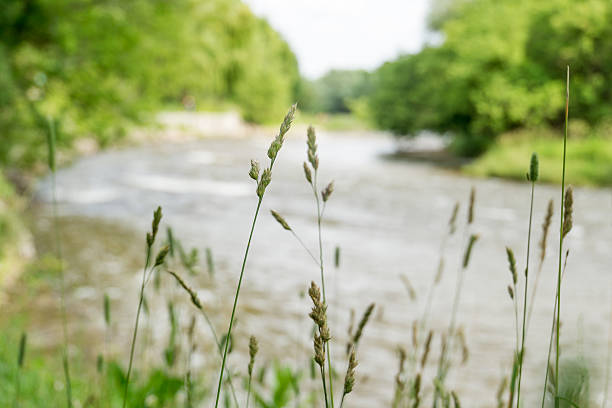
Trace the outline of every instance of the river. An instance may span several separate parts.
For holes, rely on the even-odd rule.
[[[445,251],[446,269],[433,301],[430,325],[439,332],[448,326],[453,293],[463,253],[466,206],[471,187],[476,189],[475,220],[470,230],[479,234],[465,278],[458,319],[465,332],[469,349],[469,361],[451,371],[449,382],[467,407],[493,407],[500,379],[510,371],[515,336],[513,306],[506,292],[510,280],[504,247],[511,246],[517,255],[519,274],[524,268],[530,190],[528,184],[491,179],[474,179],[426,162],[393,159],[394,140],[376,132],[320,132],[319,136],[320,184],[334,179],[336,188],[325,210],[323,237],[331,333],[334,337],[334,363],[343,378],[345,367],[344,346],[351,308],[359,315],[371,301],[377,306],[358,351],[357,384],[346,406],[364,407],[387,406],[392,397],[397,364],[397,345],[411,349],[411,323],[422,315],[425,297],[438,263],[440,248],[455,201],[461,202],[457,232]],[[243,252],[256,203],[255,183],[248,178],[249,160],[255,158],[266,164],[265,154],[273,133],[267,137],[216,137],[172,143],[168,141],[107,151],[80,159],[57,173],[58,205],[66,261],[71,334],[74,344],[87,345],[82,353],[95,355],[103,340],[102,294],[106,292],[112,298],[114,320],[112,350],[118,356],[126,355],[143,260],[144,236],[156,205],[164,207],[163,232],[168,224],[186,246],[201,249],[201,274],[185,277],[197,289],[219,332],[226,330]],[[272,219],[269,208],[281,212],[313,253],[317,249],[316,209],[310,188],[304,180],[302,163],[305,159],[305,129],[292,129],[278,159],[256,229],[239,304],[235,338],[237,352],[231,355],[230,365],[237,373],[246,370],[245,352],[250,333],[259,337],[262,361],[275,359],[305,369],[310,350],[309,298],[303,296],[311,280],[319,281],[318,267],[293,237]],[[562,348],[565,356],[582,355],[590,369],[592,401],[601,401],[611,303],[612,221],[610,190],[576,188],[574,226],[565,243],[570,250],[563,289]],[[540,227],[549,198],[555,200],[555,214],[526,348],[526,372],[523,379],[526,406],[539,406],[552,313],[558,251],[558,186],[536,186],[532,260],[539,258]],[[185,300],[179,316],[185,326],[192,312],[185,297],[170,280],[164,280],[165,296],[149,288],[148,296],[151,312],[142,336],[162,348],[167,337],[166,297]],[[54,347],[59,332],[52,294],[34,300],[31,307],[41,314],[33,339],[40,346]],[[40,251],[47,249],[51,209],[50,180],[44,179],[37,188],[33,223]],[[214,279],[207,276],[203,250],[211,247],[217,265]],[[203,350],[210,350],[211,339],[202,323],[197,336]],[[418,297],[411,301],[400,275],[407,276]],[[341,248],[340,268],[332,266],[335,245]],[[431,358],[424,377],[434,376],[436,360]],[[202,353],[195,365],[215,359],[208,353]],[[438,353],[440,337],[435,335],[433,350]],[[431,396],[431,381],[425,381],[425,392]],[[155,361],[158,351],[142,358]],[[573,165],[568,163],[568,179]]]

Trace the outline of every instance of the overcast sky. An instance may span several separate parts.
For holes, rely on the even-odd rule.
[[[419,50],[424,40],[428,0],[244,0],[257,15],[264,17],[284,36],[297,56],[302,74],[310,78],[315,78],[333,68],[348,69],[372,69],[403,52],[414,52]]]

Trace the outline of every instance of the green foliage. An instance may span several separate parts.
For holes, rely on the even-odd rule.
[[[555,0],[544,2],[525,0],[452,0],[440,2],[429,21],[442,40],[439,45],[430,45],[418,54],[404,56],[382,66],[376,73],[375,90],[370,101],[376,123],[399,134],[413,135],[425,129],[441,132],[450,132],[456,136],[453,147],[463,155],[476,155],[485,150],[499,134],[522,127],[557,126],[561,124],[564,107],[565,66],[570,65],[572,69],[572,116],[596,124],[608,115],[612,107],[609,91],[612,78],[612,27],[608,23],[612,17],[612,3],[606,0]]]
[[[236,0],[174,0],[133,0],[128,2],[76,0],[5,0],[0,18],[0,33],[3,39],[0,49],[0,126],[3,142],[0,146],[0,163],[30,164],[40,158],[47,115],[58,119],[58,145],[66,147],[78,136],[94,137],[103,146],[124,135],[127,125],[146,118],[146,113],[164,106],[209,104],[213,101],[232,101],[238,104],[247,120],[264,121],[292,101],[298,79],[297,62],[287,44],[265,21],[254,16],[247,6]]]
[[[324,112],[327,113],[348,113],[352,111],[351,105],[354,101],[371,93],[372,87],[371,74],[366,71],[360,70],[332,70],[320,78],[314,81],[302,80],[298,95],[298,100],[302,109],[309,112],[316,113]]]
[[[62,390],[62,382],[60,362],[44,355],[38,350],[28,348],[21,374],[21,393],[19,406],[25,408],[65,406],[65,396]],[[79,375],[73,379],[74,400],[79,401],[82,406],[100,406],[99,401],[108,401],[114,407],[120,402],[125,380],[125,372],[117,362],[110,362],[105,373],[108,377],[105,381],[109,386],[105,395],[100,395],[102,380],[94,371],[93,361],[90,368],[77,365]],[[132,384],[129,407],[178,407],[178,394],[184,385],[184,380],[161,370],[153,370],[145,376],[136,376],[136,381]],[[0,342],[0,407],[13,407],[15,395],[15,380],[17,372],[17,360],[20,337],[17,324],[11,326],[11,321],[7,330],[2,331],[5,335]]]
[[[518,180],[525,180],[525,168],[529,165],[528,159],[531,152],[537,151],[539,158],[539,179],[545,182],[559,183],[561,179],[561,163],[563,148],[558,139],[558,131],[547,128],[537,128],[514,131],[500,136],[496,145],[491,148],[482,156],[463,169],[469,174],[483,177],[488,176],[510,178]],[[569,164],[567,178],[571,184],[608,186],[612,185],[612,141],[608,135],[607,127],[599,127],[593,130],[587,129],[585,136],[568,139],[567,159]],[[574,135],[582,131],[577,126],[573,127],[570,122],[570,135],[572,128],[576,128]]]
[[[272,369],[270,384],[267,384],[267,392],[270,395],[266,395],[262,392],[255,392],[255,398],[257,405],[263,408],[280,408],[289,406],[292,401],[299,396],[300,391],[299,384],[301,376],[299,372],[294,372],[289,366],[283,366],[278,363],[274,363]],[[265,378],[266,370],[264,366],[260,375]],[[260,378],[260,386],[266,386],[263,382],[263,378]]]

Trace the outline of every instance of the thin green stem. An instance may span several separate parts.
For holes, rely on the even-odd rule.
[[[62,325],[63,344],[62,357],[64,375],[66,383],[66,390],[67,404],[68,408],[72,408],[72,392],[68,352],[68,332],[67,328],[66,297],[66,289],[62,249],[59,225],[56,192],[56,179],[55,168],[51,168],[52,198],[53,220],[57,255],[60,266],[60,310]],[[54,127],[50,126],[53,133],[51,144],[55,142]]]
[[[315,256],[308,248],[302,240],[292,228],[290,231],[302,247],[316,264],[318,266],[320,266],[319,259],[318,261],[316,257]]]
[[[560,341],[560,326],[561,304],[561,286],[562,264],[563,242],[564,206],[566,159],[568,128],[569,104],[569,78],[570,72],[568,65],[567,70],[566,99],[565,120],[565,124],[563,144],[563,155],[561,193],[561,208],[560,215],[561,215],[560,230],[558,268],[557,291],[558,292],[557,299],[556,334],[556,347],[555,370],[555,408],[559,408],[558,390],[559,380]]]
[[[545,398],[549,375],[549,371],[550,359],[552,352],[552,348],[554,340],[555,327],[557,312],[557,302],[558,292],[556,292],[554,306],[549,344],[546,365],[545,379],[542,399],[542,403],[541,407],[544,408]],[[562,280],[565,273],[565,269],[562,274]]]
[[[523,312],[522,321],[522,334],[519,358],[519,372],[517,396],[517,408],[520,408],[520,403],[521,385],[524,356],[524,349],[526,333],[526,329],[528,286],[528,282],[530,251],[530,246],[532,226],[535,180],[531,180],[531,187],[530,210],[529,220],[526,258],[525,279]]]
[[[313,189],[316,201],[317,209],[318,245],[319,243],[319,262],[321,278],[323,302],[327,305],[325,286],[322,238],[322,230],[321,225],[323,216],[323,212],[325,207],[321,208],[320,197],[317,188],[318,170],[315,170]],[[330,349],[329,342],[326,342],[326,347],[327,355],[330,395],[331,408],[334,408],[333,377],[333,374]]]
[[[320,367],[321,375],[323,387],[325,402],[325,407],[327,408],[329,407],[327,390],[326,383],[325,374],[325,370],[323,365],[321,366]]]
[[[520,337],[519,328],[518,309],[518,305],[517,296],[518,296],[516,283],[513,283],[513,290],[514,292],[513,303],[515,318],[515,337],[516,335],[515,346],[516,344],[515,351],[518,356],[519,351]]]
[[[239,279],[234,300],[230,321],[225,343],[223,354],[222,364],[219,377],[216,397],[215,408],[218,408],[221,390],[229,345],[238,301],[240,291],[250,247],[256,223],[263,199],[263,195],[259,198],[250,231],[248,240],[244,255]]]
[[[215,329],[208,315],[204,309],[199,309],[205,320],[210,330],[212,335],[218,352],[220,357],[222,357],[222,347]],[[227,381],[229,384],[230,388],[236,407],[239,407],[237,396],[233,385],[230,371],[226,367]]]
[[[135,322],[130,351],[130,356],[126,378],[126,382],[124,390],[123,404],[121,405],[125,408],[127,404],[128,393],[129,389],[129,383],[132,369],[135,346],[136,342],[140,316],[142,308],[144,297],[144,291],[146,282],[147,272],[149,266],[151,255],[152,250],[151,245],[147,245],[146,255],[145,260],[145,265],[143,269],[143,274],[139,297],[139,302]]]
[[[252,373],[249,373],[248,383],[247,396],[246,408],[250,407],[249,406],[251,390],[252,377]]]

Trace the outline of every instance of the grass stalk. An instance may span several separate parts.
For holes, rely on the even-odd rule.
[[[529,273],[530,250],[533,213],[535,183],[538,177],[538,162],[537,155],[534,153],[531,158],[530,171],[528,174],[528,178],[531,183],[530,206],[527,243],[526,263],[525,272],[525,280],[523,302],[522,330],[520,347],[519,362],[519,366],[517,396],[517,408],[520,408],[520,402],[521,386],[523,366],[525,350],[524,349],[526,333],[527,307]]]
[[[250,177],[257,181],[257,190],[258,200],[249,235],[246,248],[243,257],[242,265],[237,287],[234,298],[233,306],[226,338],[229,339],[225,343],[216,396],[215,408],[218,408],[223,380],[229,345],[237,306],[249,252],[255,228],[265,191],[271,180],[271,174],[278,152],[282,146],[285,134],[287,133],[292,123],[297,105],[293,105],[285,117],[280,127],[279,134],[272,143],[268,151],[268,156],[270,159],[270,165],[259,178],[259,163],[252,161],[251,166]]]
[[[549,366],[552,353],[552,347],[553,347],[556,322],[557,310],[557,302],[558,292],[556,292],[554,305],[553,314],[549,344],[547,355],[545,374],[545,379],[544,383],[542,399],[541,408],[544,408],[546,391],[548,383],[550,372]],[[566,264],[569,250],[566,254]],[[565,271],[563,271],[562,275],[562,279],[563,279]]]
[[[570,70],[568,65],[566,80],[566,98],[565,121],[563,144],[562,178],[561,187],[561,208],[559,248],[558,266],[557,289],[557,300],[556,323],[555,329],[556,331],[556,345],[555,368],[555,408],[559,408],[558,390],[559,382],[560,338],[560,326],[561,304],[562,258],[564,233],[565,201],[565,182],[566,160],[568,129],[569,103],[569,97],[570,93],[569,88],[570,74]]]
[[[139,326],[140,316],[142,311],[145,295],[145,288],[153,273],[156,268],[164,263],[165,258],[168,253],[170,248],[166,246],[161,249],[156,257],[153,267],[149,268],[151,261],[151,256],[155,240],[159,227],[162,216],[162,210],[159,206],[154,213],[151,232],[146,235],[146,252],[141,284],[139,294],[139,299],[130,349],[130,355],[124,390],[123,402],[122,406],[125,408],[127,404],[129,385],[133,364],[136,340]]]
[[[143,269],[142,281],[139,294],[139,299],[137,311],[130,349],[130,355],[125,387],[124,386],[123,408],[125,408],[127,404],[128,393],[129,389],[129,384],[132,368],[138,329],[143,302],[147,271],[150,263],[151,253],[152,249],[150,245],[147,245],[144,268]]]
[[[466,270],[467,270],[473,247],[479,237],[475,234],[469,235],[469,230],[474,218],[475,190],[472,188],[469,201],[466,228],[464,232],[465,238],[465,249],[462,261],[459,267],[457,282],[454,294],[450,320],[447,335],[447,340],[443,343],[436,376],[436,380],[441,386],[444,382],[448,368],[448,350],[451,349],[450,345],[455,334],[456,322],[464,280]],[[441,396],[440,387],[436,387],[434,391],[434,400],[433,407],[437,408]]]
[[[56,186],[56,128],[53,120],[49,117],[48,122],[49,127],[48,138],[48,163],[51,174],[52,208],[53,214],[53,227],[55,236],[56,248],[56,255],[59,261],[60,283],[60,309],[63,341],[62,352],[62,361],[66,387],[67,408],[72,408],[72,391],[68,350],[68,336],[67,323],[66,300],[66,289],[61,238],[59,223],[57,199]]]
[[[321,278],[323,302],[327,305],[325,286],[325,281],[323,257],[322,232],[321,226],[325,204],[321,205],[317,187],[318,170],[315,170],[315,176],[313,185],[317,206],[317,223],[318,235],[319,257],[319,263]],[[329,381],[329,395],[331,408],[334,408],[333,378],[333,373],[329,341],[327,341],[326,346]]]

